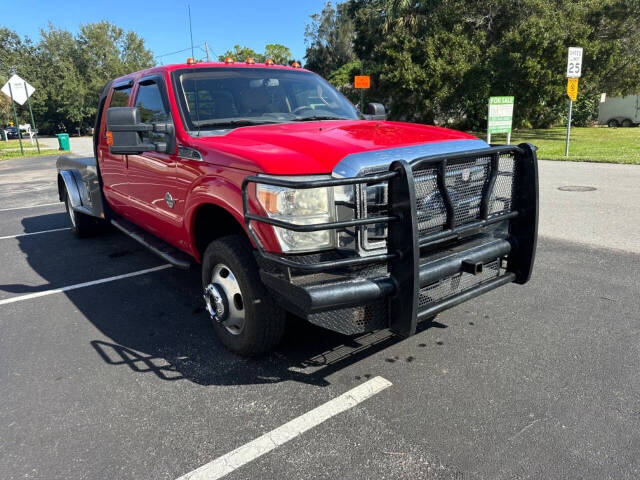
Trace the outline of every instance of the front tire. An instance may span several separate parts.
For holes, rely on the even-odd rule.
[[[615,119],[610,119],[607,123],[608,127],[613,128],[615,128],[619,126],[619,124],[617,120]]]
[[[231,351],[243,356],[256,356],[272,350],[281,340],[284,333],[286,312],[275,303],[260,280],[257,264],[253,255],[253,250],[247,238],[241,235],[231,235],[212,242],[207,248],[203,256],[202,269],[202,281],[206,310],[210,317],[217,337]]]

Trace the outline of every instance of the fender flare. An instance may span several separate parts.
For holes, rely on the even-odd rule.
[[[74,169],[67,170],[61,170],[58,175],[58,183],[59,197],[61,201],[64,201],[64,192],[67,192],[72,206],[74,209],[81,206],[86,205],[88,201],[88,197],[85,186],[79,171]],[[61,188],[64,184],[64,190]]]
[[[60,201],[64,201],[65,197],[65,190],[68,194],[72,209],[75,211],[96,217],[100,216],[93,211],[86,185],[79,170],[75,169],[66,169],[58,171],[58,188]]]

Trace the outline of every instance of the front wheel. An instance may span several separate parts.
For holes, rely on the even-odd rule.
[[[205,308],[211,319],[216,336],[229,350],[244,356],[257,356],[274,348],[280,341],[284,333],[285,313],[270,296],[260,279],[256,262],[249,241],[243,235],[231,235],[212,242],[204,253],[202,267],[202,282],[204,293]]]
[[[619,126],[619,124],[617,120],[615,119],[610,119],[607,123],[608,127],[613,128],[615,128]]]

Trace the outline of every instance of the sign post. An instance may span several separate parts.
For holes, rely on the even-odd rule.
[[[18,115],[17,117],[17,112],[14,101],[13,93],[10,82],[7,82],[8,87],[9,91],[9,95],[11,99],[11,103],[13,108],[14,118],[15,123],[17,130],[20,148],[21,156],[24,156],[24,151],[22,142],[22,138],[19,126]]]
[[[20,145],[21,155],[24,156],[24,152],[22,142],[22,136],[20,130],[20,125],[18,120],[16,107],[14,102],[23,105],[35,91],[35,88],[29,84],[15,73],[11,77],[0,90],[3,93],[11,98],[14,113],[15,123],[18,130],[18,136]],[[28,103],[33,130],[36,128],[30,104]],[[39,154],[40,152],[38,141],[36,135],[36,141],[38,148]]]
[[[495,133],[507,133],[507,144],[510,144],[510,140],[512,128],[512,123],[514,103],[514,96],[497,96],[489,98],[487,133],[487,143],[491,144],[491,135]]]
[[[29,97],[27,97],[27,102],[26,100],[29,109],[30,117],[33,130],[33,133],[35,137],[38,154],[40,154],[40,150],[38,138],[37,134],[37,130],[31,106],[29,99]],[[25,91],[27,91],[27,83],[23,81],[24,85]]]
[[[569,108],[567,126],[567,131],[565,147],[565,156],[567,157],[569,153],[570,136],[572,117],[572,107],[573,101],[577,100],[578,86],[578,80],[581,75],[583,50],[581,47],[569,47],[568,53],[567,74],[568,81],[567,86],[567,94],[569,97]]]

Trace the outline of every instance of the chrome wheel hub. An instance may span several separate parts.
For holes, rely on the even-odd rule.
[[[245,323],[245,313],[243,297],[238,281],[230,269],[225,264],[217,264],[213,269],[210,283],[204,289],[204,297],[206,309],[211,319],[215,322],[223,325],[231,334],[238,335],[243,331]]]
[[[217,287],[213,284],[209,284],[205,289],[204,300],[205,298],[206,308],[210,316],[215,320],[219,322],[223,320],[226,310],[223,298]]]

